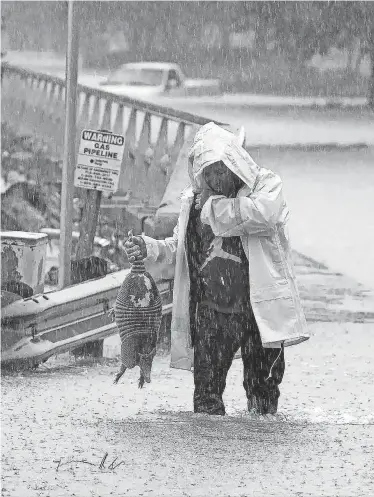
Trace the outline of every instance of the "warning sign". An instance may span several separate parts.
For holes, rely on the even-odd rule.
[[[89,189],[93,189],[110,192],[115,192],[118,188],[118,183],[124,151],[125,140],[123,136],[104,131],[83,130],[81,137],[74,180],[74,186]]]

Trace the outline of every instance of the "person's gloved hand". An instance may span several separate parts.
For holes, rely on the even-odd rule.
[[[124,248],[126,252],[129,262],[133,262],[136,260],[144,260],[147,256],[147,249],[144,240],[141,236],[133,236],[131,231],[129,232],[129,236],[124,244]]]

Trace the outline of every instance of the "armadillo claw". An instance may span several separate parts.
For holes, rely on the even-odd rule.
[[[112,308],[108,311],[108,315],[107,313],[109,319],[112,321],[116,320],[115,319],[115,312],[114,308]]]
[[[118,383],[120,379],[123,375],[126,370],[125,368],[122,372],[121,370],[119,373],[118,372],[115,378],[113,383],[116,384]]]

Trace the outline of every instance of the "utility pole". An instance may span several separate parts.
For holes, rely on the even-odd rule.
[[[59,282],[59,289],[69,286],[71,279],[72,226],[73,214],[74,174],[76,155],[76,133],[77,99],[78,65],[79,55],[79,22],[77,10],[78,6],[74,0],[68,0],[68,39],[66,59],[66,77],[65,110],[64,151],[62,177],[60,232]]]
[[[370,108],[374,110],[374,10],[373,8],[372,15],[372,24],[373,22],[371,29],[369,33],[369,43],[371,70],[369,82],[368,97],[368,104]]]

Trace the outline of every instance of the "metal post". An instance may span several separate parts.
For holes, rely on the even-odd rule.
[[[71,270],[72,234],[73,206],[74,182],[74,172],[76,157],[76,125],[77,103],[77,91],[79,48],[79,28],[76,1],[68,0],[68,41],[66,59],[66,68],[65,119],[64,142],[64,157],[62,175],[60,230],[59,284],[59,290],[70,284]]]

